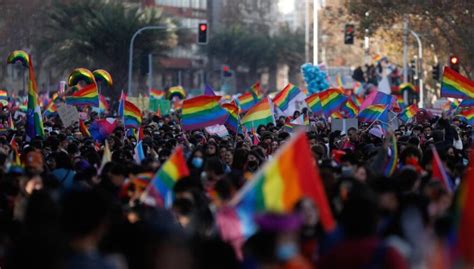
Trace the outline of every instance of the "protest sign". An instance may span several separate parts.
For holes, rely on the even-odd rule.
[[[57,107],[57,111],[60,118],[63,124],[66,128],[79,121],[79,114],[75,106],[68,105],[66,104],[62,104]]]
[[[358,120],[354,118],[350,118],[348,119],[332,119],[331,124],[331,131],[333,132],[339,130],[346,133],[349,128],[353,127],[357,129],[358,127]]]

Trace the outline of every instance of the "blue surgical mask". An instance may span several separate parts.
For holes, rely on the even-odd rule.
[[[194,157],[192,160],[192,165],[196,168],[201,168],[203,164],[203,159],[199,157]]]
[[[277,246],[276,251],[276,255],[278,260],[285,262],[288,261],[297,255],[299,250],[298,249],[298,245],[297,247],[296,243],[285,243]]]

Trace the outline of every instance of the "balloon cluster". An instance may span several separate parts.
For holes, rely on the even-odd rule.
[[[309,63],[308,63],[301,65],[301,71],[303,74],[304,79],[307,85],[307,89],[310,94],[318,93],[327,89],[330,87],[329,83],[327,79],[327,74],[319,68],[319,67]]]

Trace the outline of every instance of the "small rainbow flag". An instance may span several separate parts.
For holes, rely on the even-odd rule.
[[[9,116],[7,121],[8,129],[13,130],[15,130],[16,129],[14,123],[12,116],[12,113],[9,113]]]
[[[471,109],[464,109],[460,111],[458,115],[465,119],[470,126],[474,125],[474,108],[469,108]]]
[[[404,109],[399,115],[400,120],[401,120],[404,122],[406,122],[413,118],[418,113],[419,109],[417,105],[415,104],[413,104]]]
[[[171,206],[173,199],[173,188],[177,181],[184,177],[189,176],[190,173],[186,163],[183,149],[180,145],[163,165],[154,176],[147,188],[141,196],[141,201],[148,205],[157,206],[164,206],[168,208]]]
[[[320,99],[319,100],[319,95],[318,93],[314,93],[305,99],[305,101],[307,105],[314,114],[320,114],[324,111],[323,110]]]
[[[9,99],[8,98],[8,92],[5,90],[0,90],[0,99],[5,100]]]
[[[78,106],[85,106],[89,105],[90,106],[99,107],[99,98],[98,91],[97,87],[95,83],[92,83],[79,90],[75,92],[70,96],[66,96],[66,104]]]
[[[358,116],[359,120],[363,121],[364,122],[371,122],[375,121],[379,119],[386,122],[388,121],[387,105],[377,104],[375,105],[371,105],[369,106],[365,109],[360,112]]]
[[[185,99],[186,97],[186,92],[183,87],[178,85],[179,86],[174,86],[169,88],[167,94],[167,99],[172,100],[173,100],[174,97],[176,97],[181,100]]]
[[[397,103],[399,108],[402,110],[406,108],[406,107],[403,96],[401,95],[397,95],[396,98],[396,103]]]
[[[142,116],[141,111],[136,105],[131,102],[127,100],[125,100],[124,105],[124,122],[125,128],[132,128],[137,129],[141,126],[142,120]]]
[[[311,152],[309,143],[304,131],[299,132],[279,150],[273,158],[255,175],[253,179],[247,182],[236,195],[230,204],[235,205],[234,210],[234,219],[241,234],[247,236],[255,231],[252,222],[252,218],[256,213],[265,212],[288,213],[292,211],[296,203],[304,197],[310,198],[318,208],[320,213],[320,217],[323,228],[327,232],[333,231],[336,226],[325,192],[323,183],[318,168]]]
[[[253,99],[254,99],[255,103],[261,100],[261,91],[260,84],[261,83],[257,82],[250,87],[249,91],[252,95]]]
[[[195,97],[190,99],[184,100],[182,107],[181,123],[183,130],[187,131],[190,130],[194,130],[218,124],[224,124],[228,116],[227,111],[220,106],[219,102],[221,98],[220,96],[206,96],[202,95],[202,96]]]
[[[345,96],[343,91],[339,89],[328,89],[324,91],[319,93],[319,98],[320,98],[323,109],[326,116],[329,116],[334,112],[340,109],[341,105],[347,100],[347,97]]]
[[[84,137],[90,137],[91,135],[88,129],[83,120],[79,120],[79,127],[80,131]]]
[[[303,100],[304,96],[304,95],[302,91],[297,87],[290,83],[274,97],[272,101],[281,111],[285,113],[290,112],[288,113],[293,114],[295,109],[291,109],[290,102],[297,99],[300,95]]]
[[[342,77],[340,73],[337,73],[336,75],[336,79],[337,87],[340,89],[344,89],[344,83]]]
[[[357,116],[359,112],[360,104],[359,100],[354,96],[351,96],[347,101],[341,108],[342,112],[343,110],[349,118],[353,118]]]
[[[165,92],[160,90],[154,89],[150,89],[150,98],[157,99],[163,99],[164,95],[165,97]]]
[[[344,117],[344,115],[340,112],[342,111],[337,111],[333,112],[330,116],[332,119],[343,119]]]
[[[265,125],[269,123],[274,123],[274,119],[272,109],[268,98],[264,98],[249,110],[248,111],[241,120],[241,124],[245,126],[248,129],[257,128],[261,125]]]
[[[463,76],[458,73],[449,67],[445,67],[443,75],[441,82],[441,97],[451,97],[455,98],[464,99],[474,98],[474,82]]]
[[[230,103],[228,103],[222,104],[222,107],[227,111],[229,115],[224,124],[229,130],[235,133],[239,133],[239,123],[240,119],[239,118],[238,107],[234,100]]]
[[[99,111],[101,112],[105,112],[109,110],[109,105],[106,99],[103,95],[99,95]]]
[[[397,167],[398,161],[398,152],[397,141],[396,137],[392,134],[390,141],[391,139],[391,143],[389,147],[391,153],[385,165],[384,170],[384,175],[388,177],[392,176],[394,173]]]
[[[251,93],[245,93],[240,96],[239,96],[237,100],[237,104],[238,104],[240,109],[240,113],[245,113],[257,103]]]

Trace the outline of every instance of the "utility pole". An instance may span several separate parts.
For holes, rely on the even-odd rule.
[[[404,83],[408,82],[408,36],[409,32],[408,25],[408,18],[405,14],[404,18],[403,27],[403,81]],[[406,90],[403,95],[405,105],[406,104],[408,104],[408,93]]]
[[[418,72],[419,88],[420,94],[419,107],[423,108],[424,106],[424,93],[423,74],[423,65],[422,67],[423,61],[423,52],[421,40],[416,32],[410,30],[410,33],[414,36],[417,41],[418,45]]]
[[[153,76],[152,55],[150,52],[148,55],[148,88],[149,90],[153,88]]]
[[[309,20],[310,10],[310,0],[306,0],[305,3],[306,7],[305,18],[305,61],[307,64],[310,60],[310,24]]]
[[[319,27],[318,16],[319,0],[313,0],[313,65],[317,65],[319,61],[318,57],[319,49],[319,35],[318,37]]]

